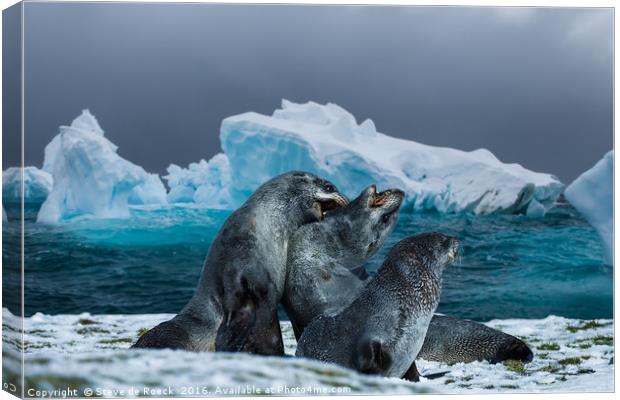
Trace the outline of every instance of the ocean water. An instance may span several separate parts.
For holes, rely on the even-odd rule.
[[[36,224],[36,207],[27,207],[25,225],[25,316],[38,312],[49,314],[130,314],[177,313],[193,294],[210,244],[229,212],[186,206],[172,206],[167,208],[134,208],[129,220],[90,220],[73,222],[54,227]],[[379,266],[392,245],[404,237],[426,231],[437,231],[459,237],[462,244],[460,262],[444,272],[443,294],[438,311],[451,315],[482,321],[498,318],[542,318],[552,315],[583,319],[612,318],[612,267],[603,264],[599,237],[570,205],[558,205],[543,218],[537,219],[512,215],[480,216],[466,215],[404,214],[383,249],[366,264],[371,275]],[[3,276],[4,306],[19,314],[19,220],[14,219],[20,212],[15,206],[5,204],[10,221],[3,226]]]

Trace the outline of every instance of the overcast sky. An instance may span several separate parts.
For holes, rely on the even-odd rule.
[[[485,146],[504,162],[517,162],[532,170],[554,173],[566,184],[597,161],[613,146],[613,100],[612,96],[613,14],[611,9],[456,8],[352,6],[242,6],[186,4],[77,4],[25,3],[25,103],[26,165],[42,165],[44,147],[62,124],[69,124],[85,107],[90,109],[122,156],[152,172],[163,173],[170,163],[185,165],[221,151],[218,136],[222,118],[249,110],[270,114],[283,97],[295,101],[335,102],[350,111],[361,121],[371,117],[380,132],[429,144],[471,150]],[[4,166],[18,163],[18,154],[6,154]],[[17,127],[5,124],[4,135],[13,135]]]

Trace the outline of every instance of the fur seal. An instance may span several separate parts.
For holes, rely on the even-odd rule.
[[[333,313],[348,305],[358,297],[366,283],[355,276],[355,270],[378,250],[392,231],[398,219],[398,212],[405,194],[396,188],[377,193],[376,186],[372,185],[364,190],[358,197],[346,206],[329,213],[323,221],[303,225],[294,233],[289,242],[287,268],[288,272],[282,304],[291,322],[297,341],[307,325],[316,317],[324,313]]]
[[[292,324],[296,339],[299,340],[306,326],[315,318],[326,313],[332,315],[349,306],[358,296],[370,280],[362,264],[379,249],[396,224],[398,217],[398,211],[403,199],[403,192],[394,188],[378,194],[374,185],[363,191],[359,197],[346,206],[330,212],[324,220],[301,226],[290,239],[287,266],[288,273],[282,304]],[[477,322],[437,314],[432,317],[419,357],[426,360],[450,363],[481,361],[496,363],[510,359],[528,362],[533,359],[533,353],[525,343],[517,338]]]
[[[164,322],[144,334],[133,347],[138,348],[168,348],[198,351],[243,351],[266,355],[282,355],[284,350],[276,309],[284,291],[287,249],[289,238],[301,225],[322,219],[327,211],[349,203],[346,197],[338,192],[335,185],[310,173],[294,171],[273,178],[258,188],[243,205],[231,214],[220,229],[209,250],[196,292],[187,305],[172,320]]]
[[[417,357],[430,361],[436,361],[448,363],[454,363],[480,361],[487,361],[491,363],[496,363],[511,359],[526,362],[532,361],[533,353],[529,348],[526,343],[515,337],[473,321],[459,319],[443,315],[434,315],[429,327],[424,343]]]
[[[334,363],[365,373],[376,374],[392,377],[418,376],[414,361],[423,344],[427,329],[440,298],[441,288],[441,279],[444,268],[456,259],[459,245],[457,239],[437,233],[425,233],[401,240],[391,249],[375,277],[364,288],[359,296],[352,304],[336,315],[323,314],[308,324],[299,341],[296,355]]]

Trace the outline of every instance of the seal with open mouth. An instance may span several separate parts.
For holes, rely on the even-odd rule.
[[[297,230],[290,240],[287,266],[288,274],[282,303],[292,324],[295,335],[298,341],[306,326],[316,317],[323,314],[334,315],[350,305],[359,295],[366,284],[371,281],[362,264],[379,249],[396,224],[403,193],[397,188],[378,193],[372,185],[348,205],[328,214],[323,221],[304,225]],[[533,354],[526,343],[515,337],[477,322],[436,314],[432,318],[421,350],[417,357],[427,360],[452,363],[479,361],[500,362],[511,359],[526,362],[533,360]],[[411,371],[410,379],[416,380],[415,371]]]
[[[299,228],[290,239],[287,266],[288,271],[282,304],[291,322],[297,339],[311,320],[324,313],[334,312],[349,304],[359,295],[366,283],[356,277],[353,271],[361,265],[379,249],[392,231],[398,219],[398,212],[404,196],[403,191],[396,189],[391,189],[378,193],[374,185],[364,190],[356,199],[346,206],[330,212],[323,221],[304,225]]]
[[[299,341],[296,355],[338,364],[361,372],[392,377],[406,377],[413,371],[417,374],[414,361],[423,344],[430,321],[439,302],[441,290],[441,279],[444,268],[454,261],[458,253],[459,243],[457,239],[437,233],[424,233],[400,241],[391,249],[374,279],[369,282],[354,302],[336,315],[321,315],[308,324]]]
[[[273,178],[257,189],[243,205],[231,214],[220,229],[209,250],[196,292],[187,305],[171,320],[160,324],[143,335],[133,347],[140,348],[171,348],[198,351],[243,351],[267,355],[280,355],[284,353],[282,338],[276,312],[277,304],[281,299],[285,284],[287,248],[290,236],[302,225],[323,219],[327,212],[348,203],[347,198],[339,192],[333,184],[310,173],[294,171]]]

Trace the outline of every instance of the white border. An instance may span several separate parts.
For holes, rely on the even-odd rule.
[[[617,1],[603,0],[577,1],[573,0],[555,1],[550,0],[528,1],[505,0],[501,1],[485,0],[470,1],[458,0],[441,1],[433,0],[420,1],[402,0],[378,1],[356,0],[339,0],[335,1],[319,0],[291,0],[287,1],[281,0],[260,1],[256,0],[203,1],[202,1],[149,0],[151,1],[131,1],[137,3],[220,3],[243,4],[307,4],[330,5],[413,5],[440,6],[472,6],[495,7],[584,7],[588,8],[599,7],[616,8]],[[496,399],[532,399],[536,398],[553,399],[581,399],[587,396],[588,399],[596,399],[609,398],[611,394],[605,393],[571,394],[562,393],[558,394],[492,394],[484,395],[485,398]],[[616,61],[616,43],[618,43],[618,33],[615,29],[615,9],[614,11],[614,55],[613,59],[614,69],[614,117],[614,148],[617,129],[615,116],[618,111],[618,105],[616,101],[617,83],[615,77],[619,71]],[[614,210],[618,209],[620,200],[615,194],[618,176],[617,172],[618,165],[614,163]],[[39,0],[25,0],[24,3],[41,2],[60,3],[85,2],[74,0],[55,1]],[[24,45],[24,6],[22,6],[22,77],[24,61],[23,49]],[[18,2],[14,0],[0,0],[0,8],[5,9]],[[615,285],[617,277],[614,270],[614,321],[618,307],[618,296],[615,296]],[[412,396],[372,396],[387,399],[410,400]],[[441,395],[441,399],[458,399],[468,395]],[[0,394],[0,399],[16,399],[2,390]],[[22,97],[22,139],[24,126],[24,95]],[[106,3],[127,2],[120,0],[110,0],[106,1],[93,1],[93,3]],[[338,396],[338,399],[360,399],[360,396]],[[618,265],[619,254],[614,251],[614,265]],[[614,218],[614,232],[618,232],[618,220]],[[614,248],[618,247],[619,240],[614,234]],[[433,395],[420,395],[424,398],[437,398],[438,394]],[[614,382],[617,382],[618,371],[614,371]],[[617,326],[614,325],[614,337],[617,338]],[[260,397],[243,397],[247,399],[265,399]],[[24,297],[22,280],[22,314]],[[23,139],[22,141],[22,161],[24,154]],[[286,397],[293,399],[303,399],[303,397]],[[22,78],[22,95],[24,92],[24,83]],[[0,66],[3,59],[0,51]],[[0,28],[0,42],[3,36]],[[2,116],[2,110],[0,106],[0,120]],[[23,251],[23,234],[22,236],[22,253]],[[0,91],[3,85],[0,81]],[[0,153],[0,163],[3,157]],[[24,367],[22,362],[22,372]]]

